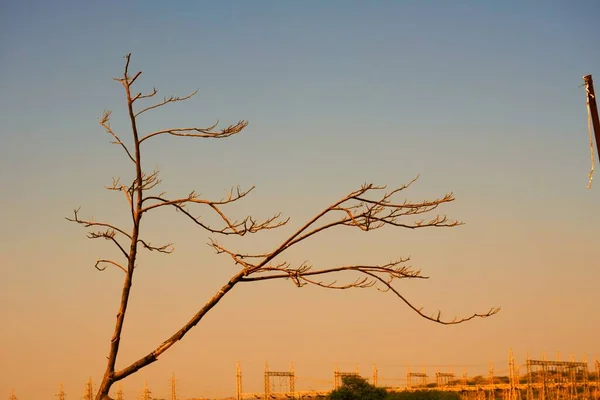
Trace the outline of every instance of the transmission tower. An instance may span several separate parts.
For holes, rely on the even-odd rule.
[[[451,382],[455,380],[455,376],[454,373],[450,372],[440,372],[438,367],[438,369],[436,372],[436,386],[440,387],[444,386],[448,386]]]
[[[171,389],[171,400],[177,400],[176,387],[176,381],[174,373],[173,373],[170,381]]]
[[[511,349],[509,349],[509,383],[510,387],[509,392],[509,400],[520,400],[519,377],[519,372],[518,368],[515,364],[513,353]]]
[[[116,397],[115,400],[124,400],[123,392],[120,384],[118,384],[117,389]]]
[[[17,398],[15,394],[14,388],[12,388],[12,390],[11,395],[9,399],[12,400],[17,400]]]
[[[355,366],[355,372],[340,372],[338,367],[336,363],[334,370],[334,390],[337,389],[342,386],[343,381],[342,378],[346,376],[359,376],[358,368],[359,367]]]
[[[406,388],[410,391],[413,387],[413,378],[418,378],[418,381],[421,387],[425,388],[427,385],[427,379],[428,377],[426,373],[424,368],[421,373],[411,372],[410,370],[410,366],[408,366],[407,369],[406,384]]]
[[[373,386],[377,386],[378,384],[378,371],[375,364],[373,366],[373,373],[372,371],[373,379]]]
[[[488,386],[489,384],[490,389],[488,393],[488,398],[491,400],[495,400],[495,393],[494,376],[494,372],[493,363],[490,362],[489,369],[489,381]]]
[[[237,400],[241,400],[242,398],[242,374],[240,365],[239,360],[236,364],[236,398]]]
[[[151,398],[150,396],[151,392],[148,387],[147,381],[146,380],[145,385],[143,390],[141,393],[140,400],[150,400]]]
[[[278,380],[282,378],[285,379],[286,377],[288,381],[287,386],[287,391],[286,395],[293,398],[295,395],[295,374],[294,370],[293,363],[290,362],[290,372],[281,372],[269,371],[267,362],[265,365],[264,381],[265,387],[264,399],[267,400],[271,398],[271,393],[273,392],[271,389],[271,378],[276,376]]]
[[[59,385],[59,389],[57,395],[56,393],[57,400],[65,400],[66,396],[64,390],[63,391],[63,386],[62,381]]]
[[[92,379],[90,376],[86,384],[85,385],[83,397],[84,400],[93,400],[93,386]]]

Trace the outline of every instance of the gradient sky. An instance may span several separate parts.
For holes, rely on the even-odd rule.
[[[600,357],[599,269],[600,182],[585,190],[590,166],[583,75],[600,76],[598,2],[335,1],[321,2],[2,1],[0,11],[0,188],[0,274],[0,397],[8,397],[13,386],[20,400],[52,398],[61,380],[70,399],[80,398],[89,375],[98,384],[104,369],[122,278],[118,270],[95,271],[94,260],[116,254],[107,242],[86,240],[85,230],[64,220],[79,205],[83,216],[127,223],[125,199],[102,188],[115,176],[131,177],[128,161],[96,122],[104,109],[113,109],[113,127],[129,140],[122,87],[110,79],[122,73],[125,53],[133,52],[131,70],[143,70],[138,90],[159,89],[159,97],[199,90],[194,100],[149,114],[140,122],[143,130],[250,120],[244,133],[222,141],[162,138],[146,145],[145,166],[161,168],[164,190],[176,197],[193,190],[218,199],[231,185],[258,186],[254,194],[231,213],[264,217],[278,211],[291,218],[290,226],[278,232],[221,242],[246,249],[267,250],[315,213],[365,182],[399,185],[421,174],[406,196],[417,201],[454,191],[457,200],[440,210],[467,224],[454,229],[410,231],[390,228],[367,234],[339,228],[291,252],[289,261],[309,260],[319,265],[369,261],[373,264],[408,255],[430,280],[401,282],[397,288],[431,313],[440,308],[449,317],[501,306],[500,315],[449,328],[423,320],[392,296],[372,290],[338,291],[295,287],[285,280],[237,287],[192,332],[154,364],[121,383],[127,399],[134,398],[147,380],[156,397],[167,396],[170,373],[176,373],[181,398],[235,394],[235,362],[241,361],[245,391],[261,391],[264,362],[273,370],[286,370],[293,360],[300,389],[331,388],[333,364],[370,376],[372,363],[378,365],[381,384],[400,384],[408,365],[434,375],[436,368],[485,375],[490,361],[498,374],[506,374],[509,347],[521,365],[531,357]],[[143,254],[135,280],[118,368],[140,358],[181,326],[236,269],[226,258],[212,254],[206,234],[168,209],[145,220],[144,235],[154,242],[171,239],[178,249],[170,256]]]

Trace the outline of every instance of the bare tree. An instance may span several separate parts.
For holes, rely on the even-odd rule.
[[[294,265],[281,259],[283,253],[295,245],[336,226],[357,228],[365,232],[381,228],[387,225],[412,229],[431,227],[454,227],[463,223],[439,215],[429,219],[407,221],[407,219],[431,212],[443,204],[455,200],[451,193],[435,200],[420,202],[394,202],[394,196],[410,186],[416,179],[403,186],[387,191],[385,186],[365,184],[325,208],[272,250],[263,254],[240,253],[227,248],[211,238],[209,245],[218,253],[229,256],[240,268],[198,311],[188,322],[148,354],[120,370],[115,369],[138,253],[142,249],[168,254],[173,251],[172,243],[156,246],[141,237],[140,222],[145,214],[162,207],[172,207],[211,234],[240,236],[278,228],[288,223],[289,219],[282,219],[279,214],[265,220],[258,220],[250,216],[240,220],[231,219],[224,211],[227,206],[246,197],[253,190],[232,189],[227,197],[219,200],[207,200],[193,191],[186,196],[178,198],[167,197],[165,193],[152,194],[152,190],[159,184],[158,171],[147,173],[142,169],[141,144],[161,135],[197,138],[225,138],[239,133],[249,124],[244,119],[223,129],[216,129],[217,124],[209,127],[172,128],[139,134],[137,120],[143,113],[166,105],[190,99],[197,91],[185,97],[167,97],[153,105],[137,108],[138,102],[155,97],[158,90],[145,94],[132,92],[132,87],[142,72],[130,76],[129,69],[131,54],[127,54],[123,77],[113,79],[122,84],[125,91],[133,141],[133,150],[124,143],[110,125],[110,111],[105,111],[99,122],[122,149],[133,164],[135,177],[130,185],[121,184],[118,178],[106,189],[123,193],[131,210],[132,224],[127,230],[110,223],[81,218],[78,208],[69,220],[90,229],[87,238],[109,240],[117,247],[124,261],[113,259],[98,259],[95,266],[100,272],[111,266],[123,271],[124,279],[120,303],[109,351],[107,364],[103,379],[96,396],[96,400],[109,399],[108,393],[112,385],[156,361],[159,356],[181,339],[237,284],[280,279],[289,279],[298,287],[314,285],[329,289],[374,288],[392,293],[423,318],[442,324],[457,324],[478,317],[487,317],[499,312],[499,307],[482,314],[475,313],[462,319],[442,320],[440,312],[428,316],[391,285],[397,279],[428,279],[419,272],[406,265],[408,258],[400,258],[390,263],[367,265],[343,265],[326,268],[316,268],[308,264]],[[222,222],[221,226],[210,226],[202,219],[193,215],[189,207],[196,204],[209,208]],[[337,274],[346,271],[352,272],[358,277],[350,282],[322,281],[323,276]]]

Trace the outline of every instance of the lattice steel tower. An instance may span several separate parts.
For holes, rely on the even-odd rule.
[[[142,400],[149,400],[151,399],[150,394],[151,396],[151,392],[148,387],[147,381],[146,381],[142,392],[140,398]]]
[[[83,399],[86,400],[93,400],[94,396],[93,395],[93,386],[92,379],[90,376],[86,384],[85,385]]]
[[[66,396],[65,392],[64,391],[62,381],[59,385],[59,389],[57,395],[56,393],[57,400],[65,400]]]
[[[174,373],[173,373],[170,381],[171,391],[171,400],[177,400],[176,387],[176,381]]]
[[[293,398],[295,395],[295,374],[294,370],[293,363],[290,363],[290,372],[283,372],[269,371],[267,362],[265,363],[264,384],[265,393],[264,394],[264,399],[267,400],[271,398],[271,377],[278,377],[278,379],[284,378],[288,378],[288,392],[286,393],[288,396]]]
[[[372,381],[373,386],[377,386],[378,384],[378,371],[375,364],[373,366],[372,377],[373,375],[373,383]]]
[[[237,400],[241,400],[242,398],[242,374],[240,365],[239,360],[236,364],[236,398]]]

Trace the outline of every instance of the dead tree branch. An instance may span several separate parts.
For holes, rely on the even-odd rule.
[[[145,213],[154,209],[166,206],[171,206],[180,211],[195,223],[211,233],[218,233],[226,235],[236,235],[243,236],[248,233],[256,233],[263,230],[268,230],[277,228],[286,224],[289,219],[283,220],[279,220],[281,214],[277,214],[263,221],[259,221],[250,216],[245,217],[242,221],[231,220],[222,210],[220,206],[230,204],[240,200],[250,193],[254,188],[254,186],[249,189],[242,192],[238,186],[235,193],[233,187],[230,191],[228,196],[217,201],[203,199],[193,190],[187,197],[170,200],[161,196],[149,196],[144,198],[142,202],[154,202],[152,204],[142,208],[141,213]],[[206,205],[216,213],[222,220],[225,224],[225,228],[215,229],[202,222],[200,218],[192,215],[186,208],[187,205],[192,203]]]
[[[110,143],[113,144],[117,144],[121,146],[124,150],[131,161],[135,163],[135,160],[126,146],[116,134],[112,129],[110,125],[110,121],[111,111],[105,110],[100,120],[100,124],[104,127],[106,132],[113,136],[113,138],[116,140]]]
[[[175,136],[184,137],[207,138],[225,138],[236,134],[242,131],[248,125],[248,121],[242,120],[237,123],[217,131],[214,131],[219,122],[218,120],[213,126],[205,128],[199,128],[195,127],[187,128],[174,128],[161,130],[150,133],[140,139],[140,143],[152,137],[164,134],[169,134]]]
[[[150,110],[163,106],[169,103],[181,102],[187,100],[191,98],[198,93],[198,89],[187,96],[181,97],[170,96],[169,98],[165,97],[163,101],[161,102],[145,108],[139,111],[135,115],[136,118],[143,113]],[[152,94],[144,96],[140,94],[131,100],[133,101],[142,98],[147,98],[153,96],[158,92],[154,89]]]
[[[127,274],[127,270],[120,264],[114,261],[105,259],[101,259],[96,261],[95,268],[100,271],[104,271],[107,267],[106,265],[104,267],[100,267],[101,264],[107,264],[113,265],[120,269]]]
[[[285,261],[272,266],[270,262],[291,247],[314,235],[337,226],[355,227],[365,232],[383,227],[387,225],[412,229],[430,227],[454,227],[462,224],[462,222],[450,220],[445,216],[438,215],[428,220],[404,221],[404,218],[427,213],[434,210],[444,203],[455,201],[452,193],[430,201],[414,202],[393,202],[392,197],[414,184],[418,176],[410,182],[388,192],[381,193],[386,187],[366,184],[328,207],[307,223],[271,252],[260,254],[246,254],[229,250],[211,239],[210,246],[219,254],[228,254],[235,263],[244,267],[244,275],[239,282],[252,282],[279,279],[290,279],[298,288],[307,284],[333,289],[367,288],[382,284],[384,289],[377,287],[381,291],[391,291],[422,317],[435,322],[448,325],[461,323],[476,317],[487,317],[498,312],[500,308],[493,308],[483,314],[476,313],[466,318],[449,320],[442,320],[440,311],[437,317],[428,316],[403,296],[391,284],[396,279],[428,279],[421,275],[420,270],[414,270],[404,265],[411,258],[402,258],[396,261],[381,265],[351,265],[315,270],[305,263],[295,268]],[[352,272],[363,275],[348,283],[339,284],[335,281],[328,283],[309,278],[315,276],[336,274],[341,272]],[[318,224],[329,213],[336,213],[340,216],[335,221]],[[249,262],[248,259],[259,260],[258,262]]]

